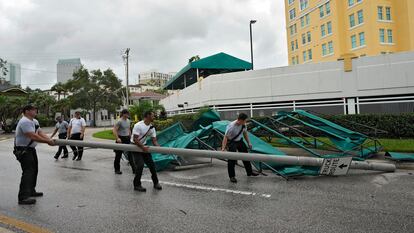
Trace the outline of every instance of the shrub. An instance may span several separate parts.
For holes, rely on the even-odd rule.
[[[38,120],[41,127],[47,127],[54,126],[55,124],[55,120],[47,117],[47,116],[42,114],[38,114],[36,117],[37,121]]]
[[[370,136],[386,138],[414,138],[414,113],[410,113],[406,114],[370,114],[348,115],[319,115],[327,120],[331,121],[335,123],[351,130],[365,134]],[[323,136],[322,132],[307,127],[304,131],[314,136]],[[264,121],[266,117],[259,117],[254,119],[260,122]],[[382,130],[387,132],[383,134],[380,132],[376,132],[375,129]],[[365,125],[371,127],[371,129],[361,126],[361,125]]]

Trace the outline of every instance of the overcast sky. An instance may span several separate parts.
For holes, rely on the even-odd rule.
[[[284,9],[284,0],[113,0],[0,0],[0,57],[22,65],[22,86],[28,85],[34,88],[48,88],[56,82],[56,63],[59,58],[79,58],[88,70],[112,68],[120,79],[124,79],[125,75],[121,53],[127,47],[131,48],[130,55],[130,81],[135,84],[138,73],[153,69],[163,72],[176,72],[186,65],[191,56],[198,55],[202,58],[220,52],[225,52],[245,60],[250,60],[249,29],[250,18],[258,21],[253,28],[255,69],[288,65],[287,56]]]

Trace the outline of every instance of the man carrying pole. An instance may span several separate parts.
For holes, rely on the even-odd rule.
[[[19,121],[16,128],[14,147],[14,151],[13,152],[21,165],[22,173],[18,197],[18,204],[23,205],[28,205],[35,204],[37,200],[30,198],[43,196],[43,192],[37,192],[36,188],[38,172],[38,159],[36,149],[37,143],[46,143],[52,146],[54,145],[54,141],[44,134],[40,128],[39,122],[35,118],[37,114],[37,110],[33,105],[28,105],[23,108],[23,116]]]
[[[246,127],[247,115],[244,113],[239,113],[237,120],[232,122],[227,126],[225,134],[222,143],[222,151],[225,151],[228,147],[228,151],[237,152],[248,153],[248,149],[246,145],[243,140],[243,136],[251,150],[252,146],[249,138]],[[232,160],[228,159],[228,174],[231,182],[237,183],[237,179],[235,177],[235,166],[238,160]],[[259,174],[251,169],[252,167],[250,161],[243,161],[244,166],[247,174],[247,176],[258,176]]]
[[[143,114],[144,120],[141,121],[135,124],[132,133],[132,137],[131,141],[140,148],[144,152],[132,152],[133,158],[134,163],[136,168],[135,172],[134,185],[134,190],[144,192],[147,190],[141,185],[141,178],[144,166],[144,162],[150,170],[152,176],[151,176],[153,183],[153,187],[158,190],[163,189],[159,183],[154,163],[152,159],[151,153],[149,153],[149,148],[150,147],[146,146],[147,137],[151,137],[153,146],[159,146],[156,137],[156,131],[152,123],[156,115],[152,111],[148,111]]]

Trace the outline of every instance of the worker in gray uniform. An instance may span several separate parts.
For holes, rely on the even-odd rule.
[[[13,151],[22,168],[22,173],[18,196],[18,204],[25,205],[35,204],[36,200],[31,197],[38,197],[43,196],[43,192],[37,192],[36,188],[38,172],[38,159],[36,149],[37,143],[46,143],[52,146],[54,145],[54,141],[41,131],[39,123],[35,118],[37,114],[37,108],[31,105],[28,105],[23,108],[23,116],[19,121],[16,128],[15,135],[14,149]]]
[[[62,116],[58,116],[56,119],[57,123],[56,123],[54,131],[51,136],[50,138],[52,138],[54,137],[57,132],[58,134],[58,138],[61,139],[66,139],[67,137],[68,122],[65,121]],[[66,146],[64,144],[63,146],[59,146],[59,148],[57,152],[54,157],[57,160],[62,152],[63,150],[63,156],[60,158],[68,158],[68,151]]]
[[[113,128],[113,135],[114,135],[116,139],[116,143],[129,144],[130,144],[131,136],[131,122],[129,119],[129,113],[127,109],[123,109],[121,113],[120,119],[116,122]],[[123,174],[120,170],[120,162],[122,157],[123,151],[118,150],[114,150],[115,154],[115,158],[114,163],[115,174]],[[132,158],[132,154],[130,152],[126,152],[128,159],[133,171],[134,174],[135,172],[135,165]]]
[[[237,120],[234,121],[228,124],[222,143],[222,151],[227,150],[231,152],[237,152],[248,153],[248,147],[251,149],[252,145],[249,138],[246,126],[247,116],[245,113],[239,113]],[[238,160],[232,160],[228,159],[228,174],[231,182],[237,183],[237,179],[235,177],[235,166]],[[247,176],[257,176],[260,174],[252,170],[252,164],[248,161],[243,161],[244,166],[247,174]],[[243,140],[243,136],[249,146],[247,147]]]

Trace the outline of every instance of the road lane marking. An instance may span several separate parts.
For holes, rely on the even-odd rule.
[[[269,194],[263,194],[254,192],[237,190],[227,189],[209,186],[192,185],[184,184],[177,183],[164,181],[161,181],[158,183],[171,186],[187,188],[191,189],[207,191],[220,192],[236,194],[250,196],[255,196],[267,198],[269,198],[272,196]],[[152,182],[152,180],[146,179],[142,179],[142,181],[147,182]]]
[[[25,232],[32,233],[50,233],[52,232],[44,228],[39,227],[35,225],[28,223],[12,218],[8,217],[4,215],[0,214],[0,223],[14,227]]]

